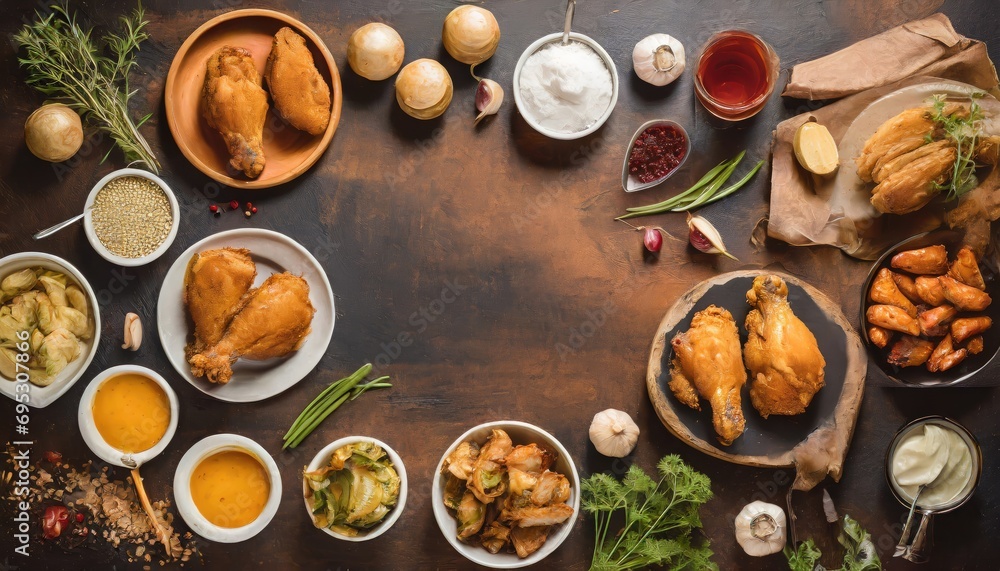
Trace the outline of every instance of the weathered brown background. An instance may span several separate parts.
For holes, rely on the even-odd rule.
[[[124,270],[111,266],[91,250],[79,225],[38,243],[29,234],[78,212],[95,180],[124,164],[117,152],[100,165],[107,142],[55,167],[31,157],[20,135],[23,121],[44,98],[24,84],[9,38],[37,5],[29,0],[4,0],[0,28],[0,254],[38,249],[64,256],[83,270],[96,290],[105,290],[103,345],[86,376],[56,404],[32,414],[36,459],[44,449],[61,450],[74,465],[90,457],[75,427],[77,402],[89,378],[110,365],[133,362],[154,368],[170,379],[182,402],[179,429],[168,451],[142,469],[151,496],[168,498],[174,469],[185,449],[208,434],[234,432],[254,438],[272,452],[282,467],[285,492],[279,513],[263,534],[240,545],[201,543],[207,568],[338,569],[470,569],[441,536],[431,514],[429,489],[433,468],[449,442],[474,423],[507,418],[533,422],[551,431],[566,445],[583,474],[624,467],[595,454],[586,434],[593,413],[612,406],[634,415],[643,431],[634,460],[648,470],[665,453],[678,453],[712,478],[716,496],[702,512],[721,569],[781,569],[783,558],[751,559],[732,541],[733,516],[752,498],[781,502],[791,473],[727,465],[676,442],[660,424],[647,400],[643,379],[651,337],[663,313],[684,290],[719,272],[752,267],[777,267],[809,281],[835,299],[854,323],[866,266],[830,249],[796,249],[772,243],[757,251],[748,241],[752,227],[767,212],[768,168],[741,194],[704,209],[741,262],[698,254],[679,241],[667,240],[658,260],[643,258],[640,236],[612,219],[626,207],[661,199],[745,147],[749,162],[767,157],[772,127],[782,118],[809,109],[808,103],[773,98],[757,118],[726,130],[712,124],[694,99],[690,70],[673,86],[654,90],[631,72],[630,55],[635,41],[652,32],[671,32],[694,54],[711,33],[734,26],[754,31],[772,43],[786,68],[939,8],[939,0],[860,1],[580,1],[574,27],[602,42],[618,66],[621,89],[617,108],[604,128],[588,140],[560,144],[532,132],[515,111],[509,85],[516,59],[531,41],[562,26],[562,0],[488,1],[504,32],[498,54],[478,71],[504,85],[509,93],[499,116],[473,129],[473,79],[440,48],[440,22],[458,2],[397,0],[334,2],[146,1],[152,37],[140,53],[135,115],[155,111],[144,130],[184,208],[179,236],[166,256],[143,268]],[[344,82],[344,115],[330,149],[310,172],[281,188],[250,193],[220,189],[183,159],[166,126],[162,91],[171,58],[184,39],[201,23],[225,10],[267,6],[294,14],[318,32],[337,59]],[[171,371],[155,335],[155,307],[160,281],[176,256],[190,244],[217,231],[251,226],[275,229],[297,239],[323,262],[338,299],[335,336],[319,367],[292,390],[260,404],[226,404],[204,396]],[[989,568],[1000,526],[1000,440],[994,419],[1000,399],[989,389],[904,390],[868,389],[842,482],[826,484],[840,509],[861,520],[887,558],[902,512],[883,480],[883,455],[893,432],[910,418],[943,413],[967,425],[982,443],[986,460],[982,486],[969,505],[938,520],[935,561],[949,568]],[[298,471],[324,443],[351,433],[375,436],[393,445],[407,463],[411,495],[403,516],[390,533],[368,544],[339,543],[313,529],[300,500]],[[347,37],[356,27],[373,20],[387,21],[404,36],[407,61],[426,56],[442,60],[455,80],[455,101],[441,121],[419,122],[402,115],[394,100],[392,82],[370,83],[352,74],[344,59]],[[678,120],[690,131],[695,146],[691,160],[671,184],[636,195],[625,195],[618,186],[624,146],[638,124],[658,116]],[[280,436],[297,413],[324,385],[385,352],[392,358],[380,371],[392,375],[396,387],[343,407],[294,453],[280,453]],[[125,568],[120,556],[99,542],[70,551],[36,542],[30,562],[13,555],[6,505],[0,535],[0,559],[25,570]],[[998,42],[998,5],[991,0],[963,0],[941,6],[962,34]],[[592,522],[581,516],[570,539],[539,568],[586,569],[592,548]],[[827,549],[826,566],[839,567],[831,533],[822,522],[819,490],[795,497],[804,528]],[[148,334],[139,353],[120,351],[118,333],[127,310],[141,314]],[[87,19],[102,26],[133,5],[129,0],[73,2]],[[234,199],[258,204],[259,214],[249,221],[234,213],[213,219],[207,202]],[[683,214],[648,220],[684,238]],[[3,400],[0,433],[12,436],[13,406]],[[449,282],[465,290],[450,304],[436,302]],[[413,337],[409,347],[389,347],[402,332]],[[419,314],[442,309],[432,322]]]

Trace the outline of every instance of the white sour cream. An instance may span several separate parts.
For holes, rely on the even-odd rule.
[[[932,508],[945,505],[962,493],[972,477],[972,456],[970,448],[958,433],[940,425],[928,423],[913,429],[896,448],[892,460],[892,475],[900,490],[912,501],[921,485],[927,485],[917,501],[921,508]]]

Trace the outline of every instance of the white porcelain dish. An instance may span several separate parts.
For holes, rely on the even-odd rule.
[[[319,263],[304,247],[285,235],[265,229],[238,229],[215,234],[197,242],[180,255],[167,272],[162,284],[157,304],[157,327],[161,344],[171,364],[182,377],[205,394],[230,402],[255,402],[274,396],[295,385],[315,367],[325,353],[333,334],[335,316],[334,297],[328,278]],[[238,360],[233,366],[233,376],[229,383],[220,385],[192,375],[185,357],[185,347],[192,327],[182,298],[185,272],[189,261],[196,252],[227,246],[249,249],[257,268],[256,287],[272,274],[287,271],[303,277],[310,286],[310,300],[316,311],[311,324],[312,330],[299,350],[284,358],[261,361]]]
[[[571,533],[580,511],[580,480],[576,467],[564,446],[553,436],[535,425],[518,421],[495,421],[473,427],[460,436],[447,448],[436,466],[432,488],[432,509],[439,528],[446,539],[461,555],[476,564],[495,569],[513,569],[536,564],[556,550]],[[462,543],[457,537],[457,521],[444,504],[443,493],[447,478],[441,472],[445,459],[461,443],[470,440],[483,444],[494,429],[504,429],[515,445],[534,443],[546,446],[557,452],[558,458],[551,469],[566,476],[571,484],[571,497],[567,503],[573,508],[573,515],[565,522],[556,528],[539,550],[522,559],[515,554],[502,552],[493,554],[479,545]]]
[[[353,537],[338,533],[328,528],[319,528],[325,533],[337,539],[352,542],[361,542],[373,539],[387,532],[400,517],[404,510],[407,497],[408,483],[406,471],[402,460],[392,448],[378,439],[362,436],[349,436],[337,440],[324,447],[313,459],[307,467],[307,471],[317,470],[327,464],[335,451],[344,446],[359,442],[372,442],[385,450],[400,478],[400,490],[398,499],[396,504],[381,522],[369,530],[360,532],[359,535]],[[311,491],[303,478],[303,496],[308,517],[312,523]]]
[[[155,175],[145,170],[132,168],[125,168],[111,172],[96,183],[88,196],[85,205],[84,229],[88,240],[97,253],[105,259],[117,265],[131,267],[144,265],[160,257],[171,245],[176,237],[179,226],[180,216],[179,204],[173,192],[165,182]],[[91,208],[99,191],[110,181],[117,178],[131,176],[144,178],[153,182],[159,186],[167,198],[171,208],[172,220],[172,226],[165,240],[150,254],[137,258],[127,258],[113,254],[98,238],[94,229],[92,216],[93,212]]]
[[[101,323],[98,300],[91,286],[80,271],[67,261],[57,256],[40,252],[23,252],[10,255],[0,259],[0,279],[14,272],[29,268],[40,267],[66,274],[81,288],[87,297],[89,313],[93,324],[93,334],[90,340],[81,341],[81,354],[56,376],[52,383],[44,387],[34,385],[27,383],[27,391],[17,389],[18,383],[4,378],[0,378],[0,392],[17,401],[17,394],[28,394],[27,405],[38,408],[46,407],[65,393],[84,373],[92,361],[96,353],[101,333]]]
[[[106,462],[117,466],[131,469],[140,466],[163,451],[168,445],[176,430],[179,413],[179,403],[176,394],[164,378],[154,371],[145,367],[133,365],[120,365],[104,370],[91,381],[82,395],[78,409],[78,422],[82,437],[93,453]],[[152,379],[166,393],[170,406],[170,420],[166,431],[159,441],[150,449],[135,453],[126,453],[113,447],[105,441],[96,426],[92,410],[97,391],[103,383],[112,377],[130,373],[138,374]]]
[[[182,457],[176,469],[173,484],[175,501],[178,512],[193,532],[206,539],[222,543],[235,543],[247,540],[257,535],[268,525],[278,510],[282,493],[281,479],[276,462],[266,450],[253,440],[237,434],[217,434],[205,438],[193,445]],[[201,461],[211,455],[230,450],[236,450],[249,453],[261,462],[268,474],[270,486],[269,497],[260,515],[252,522],[244,526],[235,528],[226,528],[211,523],[200,513],[192,498],[190,484],[192,473]]]
[[[550,138],[562,140],[572,140],[581,138],[596,132],[609,118],[616,105],[619,92],[619,82],[616,68],[613,60],[604,48],[593,39],[585,35],[573,32],[569,33],[571,39],[585,44],[594,50],[602,59],[611,75],[612,83],[612,94],[608,107],[600,117],[586,129],[574,132],[555,131],[542,126],[536,121],[526,109],[520,94],[520,75],[523,67],[528,58],[545,45],[562,39],[563,33],[559,32],[543,36],[527,47],[520,57],[516,65],[513,76],[513,92],[516,105],[522,117],[533,129]]]

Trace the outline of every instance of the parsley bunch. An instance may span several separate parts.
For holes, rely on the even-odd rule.
[[[620,482],[607,474],[595,474],[581,482],[583,510],[594,517],[596,533],[595,547],[590,571],[613,571],[639,569],[651,566],[667,566],[672,569],[718,569],[710,560],[712,553],[706,540],[692,542],[692,533],[702,527],[699,508],[712,497],[710,478],[689,467],[678,455],[667,455],[657,464],[659,479],[655,481],[636,465],[631,466]],[[623,521],[625,525],[619,530],[612,530],[612,523]]]
[[[973,94],[970,98],[971,102],[968,114],[964,115],[960,113],[945,114],[946,97],[939,95],[933,96],[931,118],[943,131],[946,138],[956,145],[957,155],[951,175],[943,183],[935,185],[937,190],[947,191],[946,200],[954,200],[978,185],[974,155],[982,127],[983,111],[975,99],[982,94]]]

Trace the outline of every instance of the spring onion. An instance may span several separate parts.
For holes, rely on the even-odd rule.
[[[334,382],[327,387],[303,410],[283,437],[283,449],[296,447],[327,417],[331,414],[345,402],[355,399],[368,390],[391,387],[388,376],[383,376],[363,384],[359,384],[372,370],[372,364],[366,364],[351,375]]]
[[[737,182],[724,188],[723,187],[744,157],[747,151],[743,151],[735,157],[721,163],[709,171],[690,188],[664,201],[650,205],[628,208],[627,213],[615,219],[619,220],[667,212],[675,212],[688,211],[715,202],[732,194],[744,186],[757,172],[764,163],[760,160],[754,167]]]

